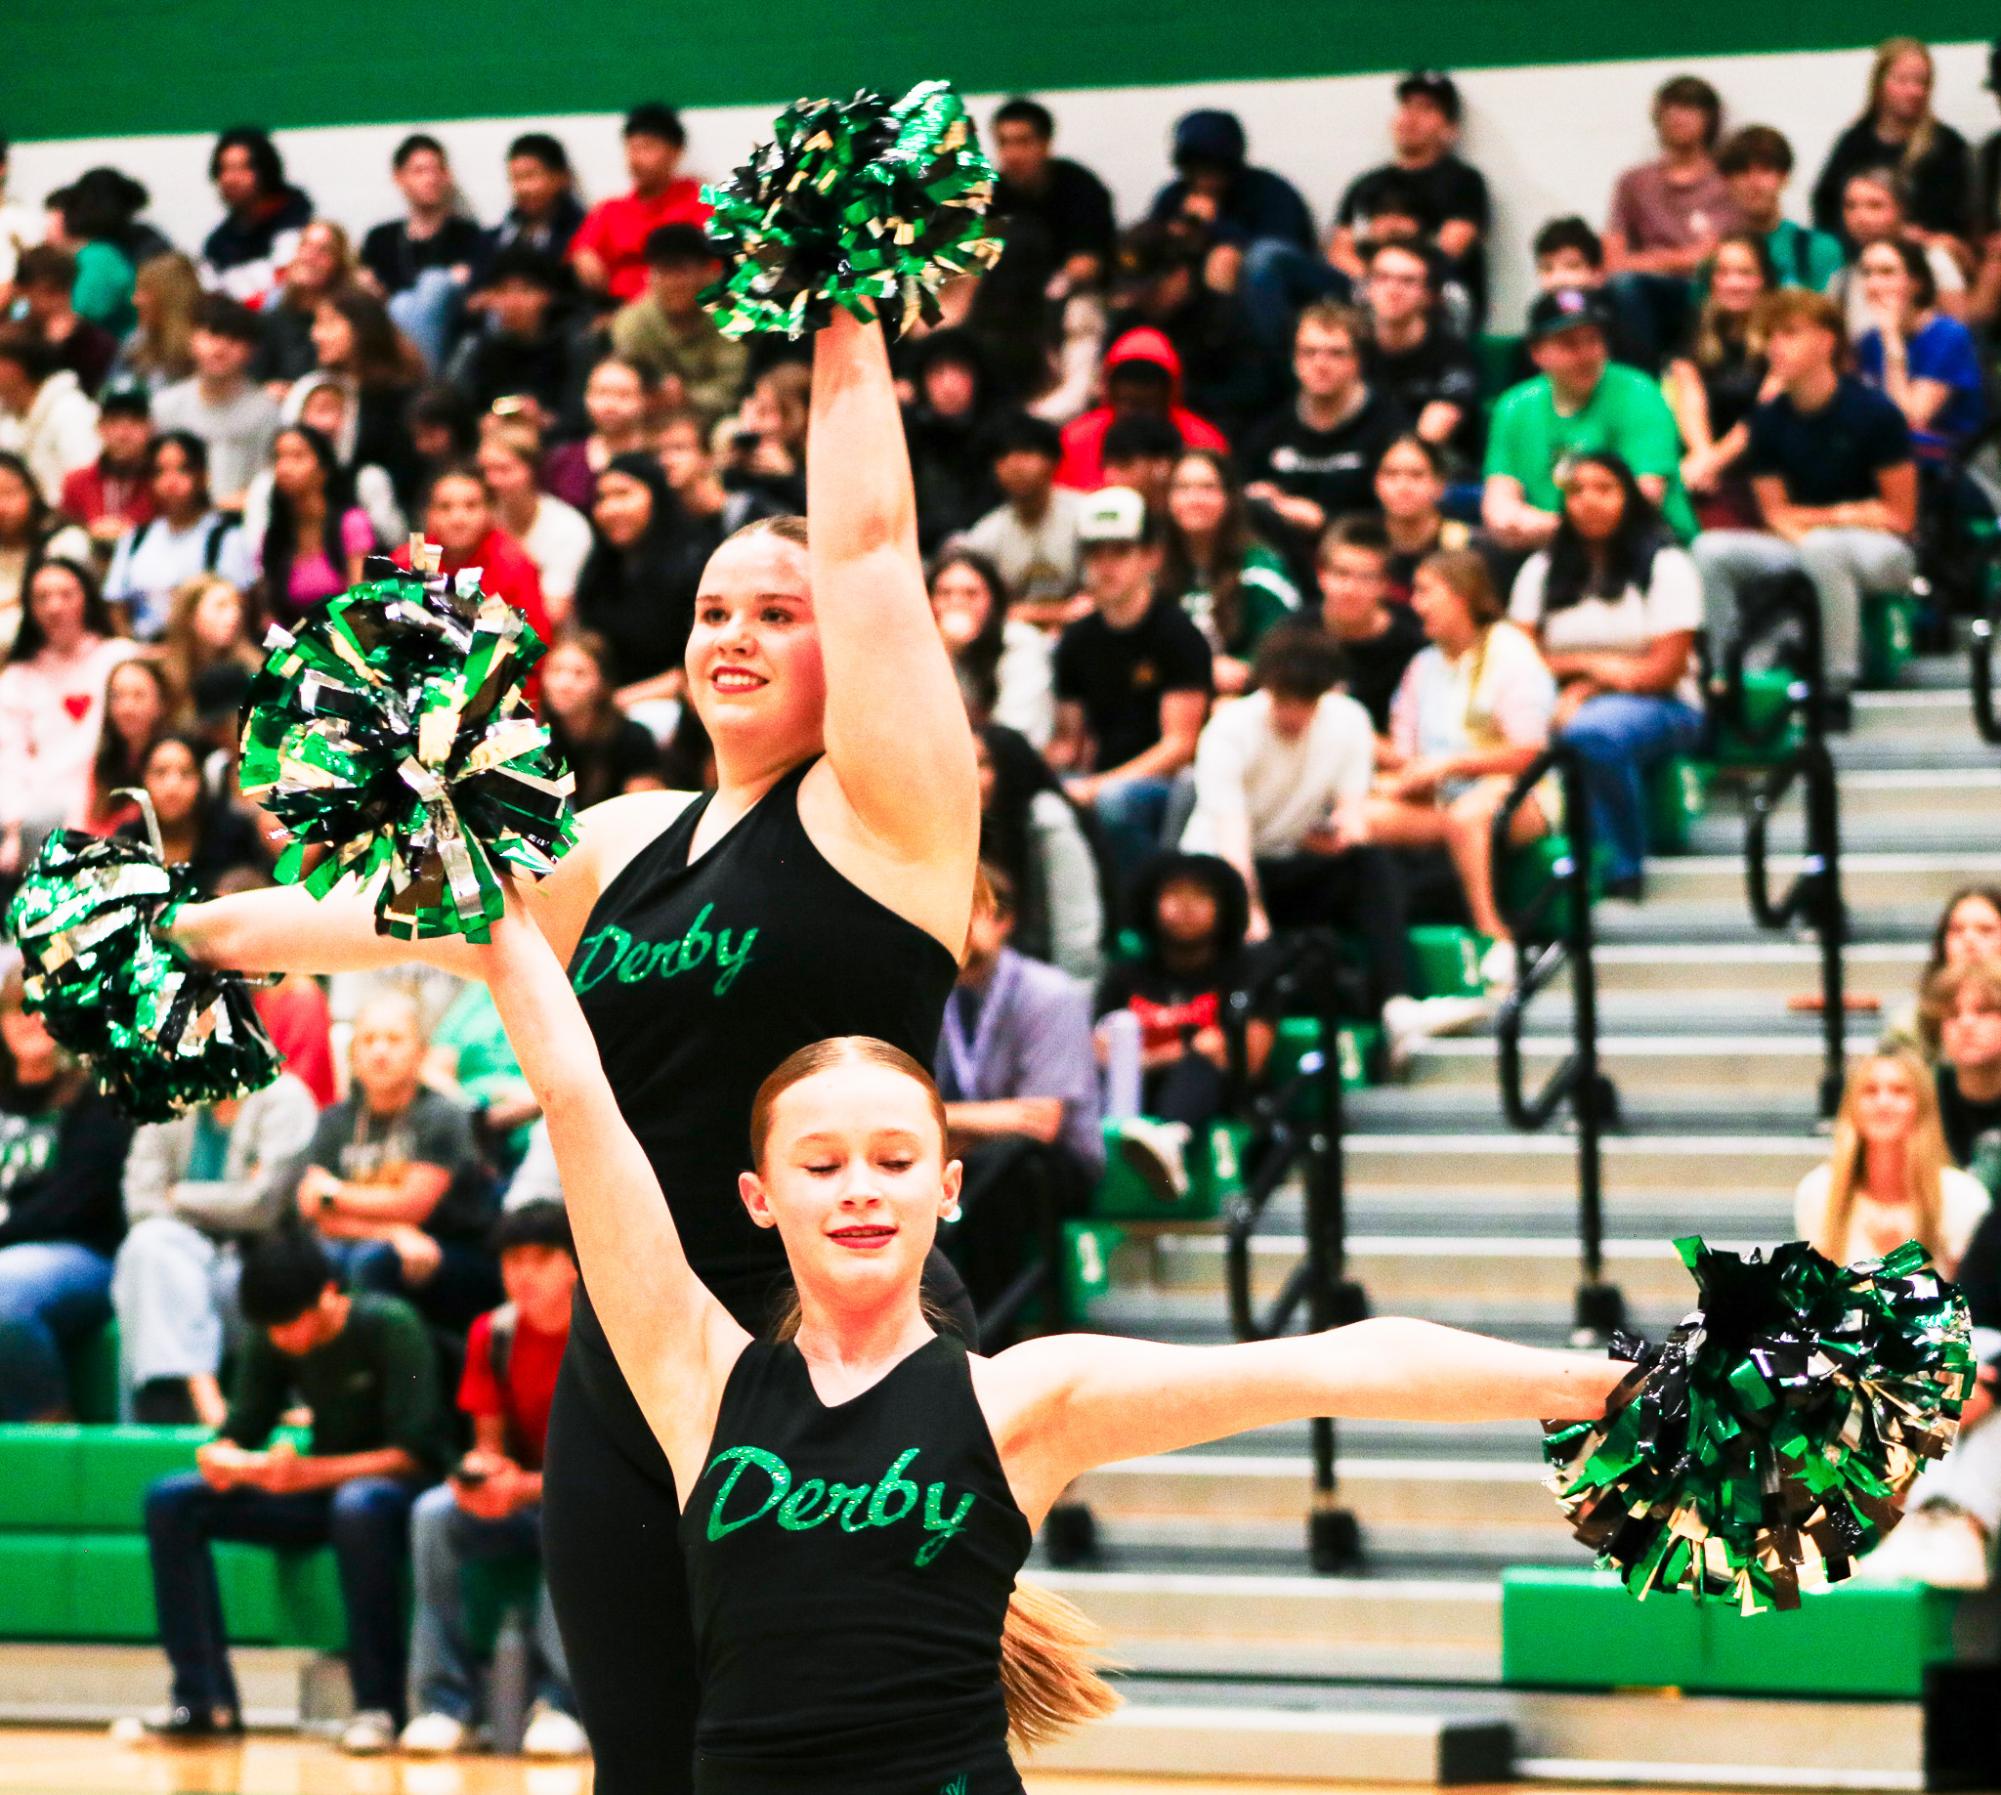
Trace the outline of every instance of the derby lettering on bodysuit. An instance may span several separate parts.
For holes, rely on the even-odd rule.
[[[876,1483],[851,1484],[810,1478],[796,1484],[791,1467],[779,1456],[756,1446],[738,1446],[719,1451],[704,1476],[728,1468],[716,1491],[705,1527],[710,1542],[769,1518],[783,1531],[805,1532],[837,1517],[840,1531],[856,1533],[915,1520],[925,1536],[912,1559],[917,1566],[927,1566],[963,1529],[976,1497],[969,1492],[952,1497],[940,1480],[923,1485],[903,1475],[920,1455],[919,1447],[904,1451]]]
[[[681,937],[664,942],[648,942],[609,922],[584,938],[570,970],[573,989],[581,995],[610,977],[623,984],[640,984],[655,979],[670,979],[706,969],[713,972],[712,992],[724,997],[750,959],[759,930],[755,925],[735,935],[729,927],[712,930],[707,926],[715,905],[705,904]]]

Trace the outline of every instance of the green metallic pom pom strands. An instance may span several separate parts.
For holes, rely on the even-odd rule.
[[[846,102],[801,99],[777,117],[772,141],[761,144],[725,185],[704,188],[714,212],[706,228],[724,263],[722,278],[703,295],[724,335],[780,332],[795,339],[826,324],[837,305],[861,317],[877,316],[894,337],[915,307],[929,320],[938,317],[937,289],[945,280],[992,266],[1003,246],[987,229],[986,211],[995,181],[961,97],[946,82],[926,82],[895,103],[867,90]]]
[[[281,1062],[253,1007],[244,978],[192,962],[165,934],[175,908],[198,895],[185,868],[165,866],[157,844],[63,832],[49,837],[7,910],[7,926],[23,954],[25,1007],[43,1017],[55,1041],[85,1061],[97,1083],[133,1120],[164,1122],[192,1105],[243,1095],[276,1079]]]
[[[348,875],[365,884],[387,869],[377,897],[376,930],[405,939],[460,934],[483,944],[505,904],[496,862],[532,877],[545,876],[576,841],[571,778],[526,702],[522,687],[544,647],[518,610],[480,591],[475,568],[447,580],[427,572],[435,563],[421,542],[412,545],[418,573],[371,561],[371,580],[332,600],[293,633],[274,627],[246,705],[240,778],[243,794],[275,815],[294,837],[275,867],[281,881],[301,881],[317,898]],[[327,850],[309,872],[306,852],[316,846]]]
[[[1944,1456],[1974,1380],[1966,1303],[1912,1241],[1883,1258],[1840,1268],[1797,1241],[1776,1248],[1769,1261],[1710,1249],[1692,1236],[1676,1243],[1700,1290],[1703,1303],[1656,1349],[1622,1336],[1613,1351],[1638,1362],[1600,1420],[1586,1424],[1550,1424],[1544,1439],[1552,1486],[1577,1535],[1641,1597],[1656,1588],[1735,1599],[1746,1613],[1798,1607],[1801,1590],[1839,1581],[1898,1521],[1897,1502],[1927,1460]]]

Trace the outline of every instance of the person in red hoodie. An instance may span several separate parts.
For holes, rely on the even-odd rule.
[[[1056,476],[1058,485],[1091,492],[1107,484],[1102,457],[1105,434],[1115,420],[1131,416],[1163,417],[1175,425],[1186,448],[1228,451],[1228,442],[1218,427],[1181,405],[1182,365],[1178,354],[1165,334],[1152,328],[1135,328],[1120,335],[1105,355],[1101,377],[1103,403],[1073,419],[1062,431],[1062,458]]]
[[[491,491],[476,465],[452,463],[434,476],[426,492],[423,509],[423,536],[443,550],[438,569],[448,577],[467,567],[480,569],[481,590],[521,611],[545,645],[553,639],[554,630],[541,589],[539,572],[524,550],[498,527]],[[539,670],[528,682],[527,698],[539,708]],[[411,567],[411,550],[407,543],[394,552],[398,566]]]

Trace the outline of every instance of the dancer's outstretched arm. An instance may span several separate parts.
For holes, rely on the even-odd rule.
[[[545,1111],[586,1286],[616,1359],[685,1490],[699,1473],[725,1378],[749,1338],[691,1269],[651,1164],[625,1121],[604,1074],[596,1044],[561,965],[515,889],[510,889],[507,913],[492,931],[492,946],[481,951],[487,983],[526,1078]]]
[[[815,610],[826,680],[824,739],[833,774],[878,855],[908,870],[908,916],[957,944],[970,902],[978,839],[978,788],[974,748],[962,696],[930,608],[918,550],[916,509],[906,445],[882,330],[838,310],[815,339],[807,467],[809,538]]]
[[[982,1370],[982,1405],[993,1424],[1012,1483],[1034,1518],[1073,1477],[1102,1464],[1181,1448],[1267,1425],[1317,1416],[1453,1422],[1596,1417],[1631,1366],[1592,1354],[1531,1348],[1417,1320],[1381,1318],[1313,1335],[1222,1347],[1186,1347],[1104,1336],[1060,1335],[1027,1342],[997,1356]]]

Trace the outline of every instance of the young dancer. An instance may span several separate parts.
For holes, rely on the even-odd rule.
[[[713,742],[720,787],[714,794],[636,793],[611,799],[583,817],[578,846],[525,899],[571,974],[615,1097],[676,1210],[677,1233],[696,1272],[745,1329],[763,1328],[789,1283],[777,1239],[753,1225],[735,1194],[752,1095],[769,1069],[807,1042],[847,1031],[881,1036],[919,1059],[930,1057],[969,919],[979,829],[977,775],[965,710],[924,589],[899,414],[880,328],[840,315],[816,337],[809,451],[810,544],[798,519],[754,525],[721,546],[704,571],[685,662],[689,695]],[[544,1483],[545,1560],[602,1795],[667,1795],[688,1785],[696,1685],[683,1565],[665,1543],[678,1512],[672,1472],[612,1357],[587,1299],[580,1302],[553,1414]],[[416,955],[470,977],[484,976],[480,951],[461,940],[404,944],[375,936],[369,893],[337,892],[320,904],[292,886],[182,910],[175,934],[205,960],[250,970],[369,968]],[[971,1330],[958,1280],[938,1254],[930,1289]]]
[[[607,1339],[685,1497],[677,1529],[692,1592],[702,1696],[693,1775],[696,1795],[797,1795],[831,1786],[877,1795],[1008,1795],[1022,1788],[1006,1749],[1010,1727],[1030,1738],[1108,1705],[1050,1597],[1028,1596],[1021,1619],[1007,1614],[1033,1529],[1071,1479],[1094,1467],[1312,1415],[1459,1421],[1597,1414],[1630,1366],[1593,1356],[1525,1348],[1411,1320],[1370,1320],[1320,1335],[1198,1349],[1088,1334],[1045,1337],[981,1359],[926,1317],[920,1284],[939,1221],[956,1214],[962,1167],[946,1160],[944,1109],[924,1068],[887,1043],[849,1036],[792,1053],[760,1087],[749,1118],[754,1168],[739,1177],[745,1220],[783,1243],[799,1299],[791,1338],[756,1338],[705,1287],[686,1257],[652,1167],[597,1062],[597,1044],[553,954],[517,901],[493,933],[488,982],[547,1118],[582,1262]]]

